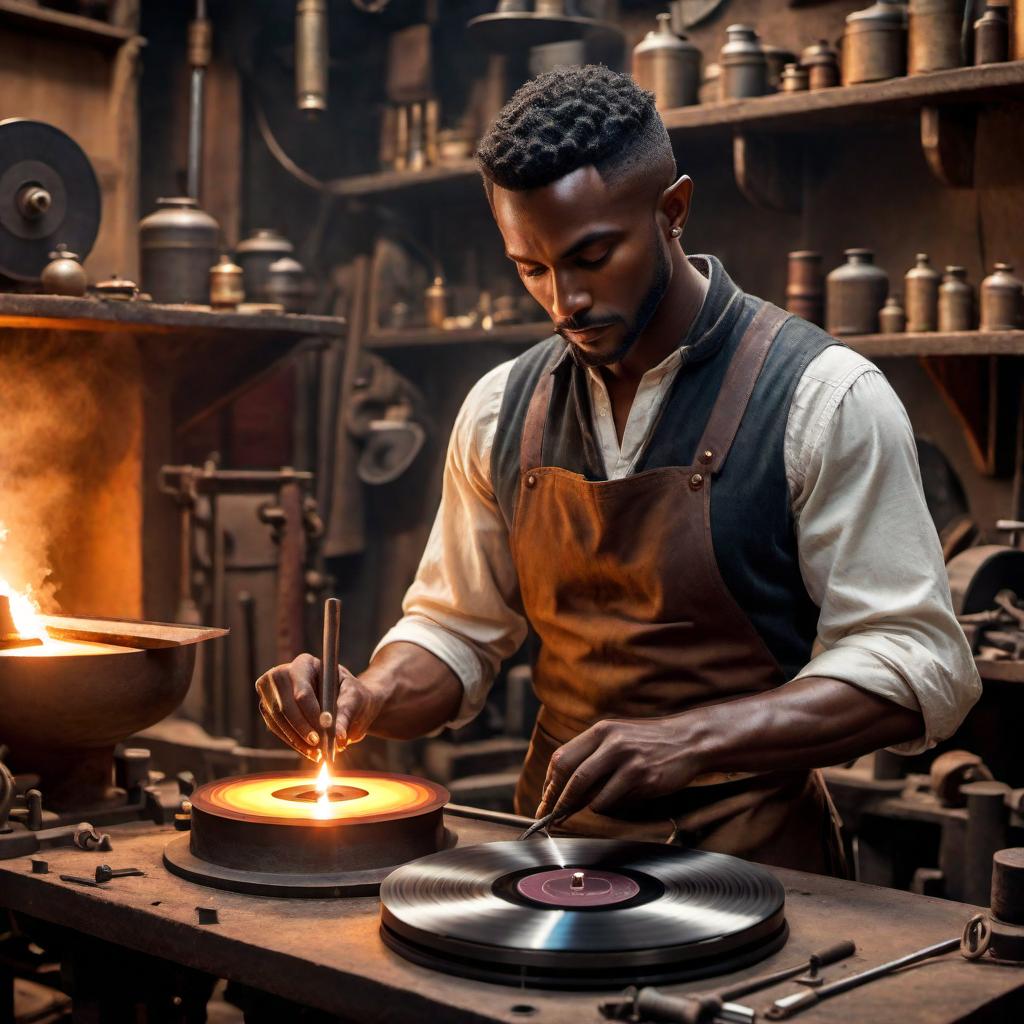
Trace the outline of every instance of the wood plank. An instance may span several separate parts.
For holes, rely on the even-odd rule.
[[[366,339],[366,346],[371,349],[412,348],[464,344],[487,344],[530,345],[551,336],[553,330],[549,321],[534,323],[497,326],[490,330],[478,328],[443,330],[421,329],[380,329],[370,332]]]
[[[17,0],[0,0],[0,21],[31,29],[36,34],[60,36],[81,40],[89,40],[104,46],[116,47],[135,36],[134,28],[42,7]]]
[[[152,622],[112,618],[90,618],[56,615],[40,615],[50,636],[58,639],[92,641],[143,649],[160,649],[185,646],[227,635],[228,629],[172,623]]]
[[[40,855],[49,862],[49,874],[33,874],[28,858],[0,862],[0,905],[121,945],[247,984],[348,1019],[417,1024],[427,1018],[453,1024],[531,1020],[543,1024],[600,1024],[599,1005],[608,993],[547,991],[487,984],[451,976],[409,963],[383,947],[378,934],[378,900],[371,898],[320,900],[259,898],[204,888],[170,875],[161,864],[162,847],[178,833],[141,822],[109,828],[118,866],[138,866],[147,876],[119,879],[100,890],[60,882],[59,873],[86,875],[112,855],[51,848]],[[784,948],[761,963],[729,975],[665,987],[668,992],[703,991],[799,962],[814,950],[848,937],[858,945],[856,955],[826,970],[831,981],[958,934],[975,909],[962,904],[795,871],[771,869],[785,887],[790,936]],[[848,1024],[852,1021],[911,1021],[922,1024],[1018,1019],[1024,995],[1024,973],[1011,967],[969,962],[952,953],[922,967],[882,979],[817,1006],[805,1013],[808,1024]],[[462,844],[514,839],[520,829],[448,817]],[[760,1011],[772,998],[795,990],[790,985],[744,999]],[[214,925],[198,926],[196,907],[216,908],[220,919]]]
[[[920,356],[977,355],[1024,355],[1024,330],[1009,331],[976,331],[945,333],[931,332],[923,333],[878,334],[842,337],[842,341],[859,353],[870,359],[897,357]]]
[[[1003,683],[1024,684],[1024,662],[1013,660],[1004,660],[1000,661],[975,658],[975,662],[982,680]]]

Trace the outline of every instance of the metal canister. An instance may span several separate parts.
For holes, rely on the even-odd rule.
[[[444,321],[450,314],[450,292],[441,276],[437,276],[425,291],[424,296],[426,320],[429,326],[439,330],[444,328]]]
[[[1012,60],[1024,60],[1024,0],[1011,0],[1011,46]]]
[[[77,254],[68,250],[67,245],[61,244],[48,254],[50,262],[43,269],[40,280],[46,293],[74,297],[83,297],[87,289],[87,275]]]
[[[879,312],[879,326],[882,333],[889,334],[905,332],[907,322],[905,310],[898,295],[892,295],[887,298],[885,305]]]
[[[206,305],[209,300],[209,269],[218,258],[219,226],[215,219],[199,207],[195,199],[187,197],[157,199],[158,210],[142,219],[139,226],[141,257],[141,287],[155,302]]]
[[[1005,62],[1009,57],[1010,29],[1007,7],[989,5],[983,15],[974,24],[974,61],[975,65]]]
[[[800,64],[808,70],[809,79],[808,84],[811,91],[838,86],[840,82],[839,56],[836,50],[825,40],[820,40],[802,50]]]
[[[796,63],[790,63],[785,66],[782,74],[780,86],[780,92],[789,93],[807,91],[809,87],[809,71]]]
[[[684,37],[677,36],[671,29],[671,14],[662,13],[657,16],[658,28],[649,32],[633,51],[632,74],[638,85],[654,93],[658,110],[663,110],[697,104],[701,77],[701,51]]]
[[[754,27],[736,24],[726,28],[727,40],[720,53],[721,78],[721,99],[729,99],[759,96],[767,93],[767,65],[764,51]]]
[[[721,98],[721,67],[718,62],[706,64],[699,94],[699,102],[703,104],[718,102]]]
[[[882,80],[904,75],[906,66],[906,10],[903,4],[879,0],[870,7],[847,15],[843,43],[842,82],[846,85]]]
[[[788,253],[788,278],[786,292],[786,309],[796,315],[817,325],[822,325],[824,317],[823,299],[822,258],[818,251],[801,250]]]
[[[961,31],[964,14],[964,0],[909,0],[908,69],[910,75],[957,67],[961,65]]]
[[[1013,272],[1013,266],[1007,263],[996,263],[992,274],[983,280],[980,290],[980,329],[989,331],[1016,330],[1020,325],[1022,282]]]
[[[267,280],[267,291],[270,302],[280,304],[288,313],[301,313],[305,311],[308,295],[308,281],[305,269],[297,260],[290,256],[283,256],[269,265]]]
[[[938,306],[938,329],[942,332],[970,331],[974,325],[974,294],[972,286],[967,282],[967,270],[961,266],[948,266],[939,289]]]
[[[209,269],[209,303],[215,309],[229,310],[235,308],[245,300],[244,275],[243,269],[233,261],[229,255],[223,253],[218,262]]]
[[[935,331],[938,326],[938,293],[941,279],[940,274],[931,266],[927,253],[917,253],[915,265],[906,274],[904,280],[907,323],[907,332],[922,332]]]
[[[236,260],[243,269],[245,290],[250,300],[254,302],[264,302],[277,301],[271,299],[268,287],[270,266],[277,260],[286,256],[291,256],[294,250],[291,242],[274,229],[260,228],[237,245],[236,252]]]
[[[827,331],[834,336],[878,333],[879,327],[879,312],[885,301],[888,291],[888,277],[884,270],[874,265],[873,250],[862,248],[845,249],[846,263],[830,272],[826,280]]]
[[[763,44],[763,50],[765,55],[768,92],[772,92],[780,90],[783,71],[787,65],[796,62],[796,54],[790,50],[780,46],[769,44]]]

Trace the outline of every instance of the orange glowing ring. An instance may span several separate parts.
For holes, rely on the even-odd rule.
[[[273,793],[294,786],[315,786],[316,775],[299,774],[263,773],[222,779],[201,786],[190,798],[194,809],[215,816],[239,821],[318,826],[329,826],[341,821],[366,824],[422,815],[441,809],[448,801],[450,795],[443,787],[423,779],[383,772],[353,771],[331,776],[331,786],[351,786],[367,791],[367,796],[331,803],[323,808],[307,801],[281,799]]]

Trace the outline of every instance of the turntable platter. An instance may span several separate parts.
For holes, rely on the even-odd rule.
[[[381,888],[381,929],[384,942],[405,957],[444,971],[486,980],[560,988],[616,988],[628,984],[665,982],[722,973],[758,961],[780,947],[787,937],[783,887],[767,870],[733,857],[663,845],[594,839],[544,839],[465,846],[425,857],[392,871]]]

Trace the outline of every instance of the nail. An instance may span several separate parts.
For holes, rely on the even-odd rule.
[[[319,744],[320,740],[319,735],[316,731],[310,731],[307,735],[307,741],[311,746],[315,746]]]

